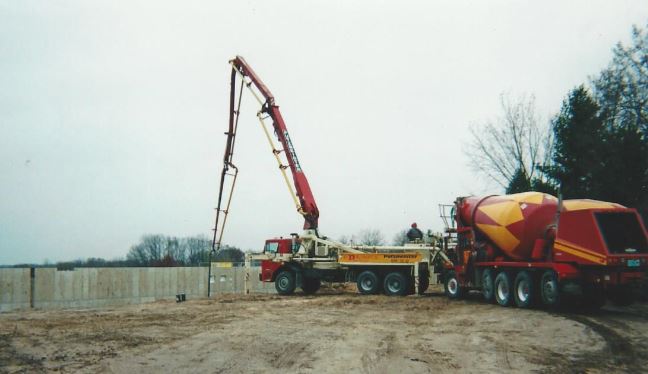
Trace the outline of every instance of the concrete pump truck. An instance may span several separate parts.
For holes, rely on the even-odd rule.
[[[220,250],[226,221],[230,208],[238,171],[233,159],[236,136],[240,116],[241,98],[245,87],[249,90],[261,106],[257,116],[297,210],[304,218],[303,234],[292,233],[289,238],[275,238],[266,240],[262,253],[254,255],[249,259],[261,262],[260,280],[264,282],[274,282],[277,292],[282,295],[293,294],[298,287],[307,295],[316,292],[320,287],[322,281],[339,282],[355,282],[361,294],[376,294],[382,292],[388,295],[404,295],[417,292],[422,293],[427,289],[435,262],[450,261],[435,243],[412,243],[405,246],[372,246],[350,245],[337,242],[320,235],[318,225],[319,211],[308,180],[300,163],[282,115],[273,95],[255,72],[240,55],[231,60],[229,120],[218,198],[212,246],[214,252]],[[273,132],[280,144],[276,145],[266,124],[268,118],[272,123]],[[241,78],[237,85],[237,77]]]

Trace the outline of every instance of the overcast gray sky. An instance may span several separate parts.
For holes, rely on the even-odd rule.
[[[124,256],[143,233],[158,233],[180,236],[211,233],[228,112],[229,58],[242,54],[274,92],[319,205],[321,233],[334,237],[368,228],[380,229],[388,239],[415,220],[421,228],[441,229],[436,205],[470,193],[501,193],[473,174],[461,150],[468,138],[469,125],[497,117],[501,92],[535,94],[539,113],[545,120],[557,112],[566,93],[608,64],[614,42],[629,42],[632,24],[645,25],[648,15],[646,1],[445,1],[441,2],[359,1],[20,1],[0,0],[0,264]],[[256,120],[249,96],[243,112],[236,155],[241,172],[224,242],[248,249],[260,249],[265,239],[301,230],[302,220],[296,212]]]

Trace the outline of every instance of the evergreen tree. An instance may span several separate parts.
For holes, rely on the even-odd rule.
[[[524,167],[518,167],[506,189],[506,194],[512,194],[530,191],[531,189],[531,184],[529,178],[526,173]]]
[[[648,212],[648,138],[643,136],[637,124],[628,124],[622,127],[613,127],[608,130],[606,149],[602,152],[603,156],[601,172],[599,176],[600,180],[601,199],[615,202],[639,209],[645,217]]]
[[[605,165],[603,159],[608,140],[603,127],[603,123],[598,115],[599,106],[584,86],[579,86],[572,91],[563,103],[560,113],[554,119],[552,123],[555,140],[551,165],[542,169],[554,183],[561,186],[562,193],[564,198],[603,198],[601,179]]]
[[[633,26],[632,45],[626,46],[619,43],[614,49],[614,57],[612,62],[593,82],[595,95],[601,108],[600,114],[604,124],[608,143],[602,153],[603,168],[600,177],[602,199],[613,201],[632,207],[637,207],[648,219],[648,32]]]

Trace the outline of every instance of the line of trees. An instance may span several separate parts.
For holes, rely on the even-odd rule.
[[[180,238],[157,234],[155,235],[144,235],[138,244],[132,246],[127,255],[126,259],[136,266],[197,266],[208,262],[212,243],[206,236],[195,236]],[[245,254],[241,249],[231,246],[225,245],[219,250],[211,260],[218,262],[235,262],[239,263],[245,261]]]
[[[136,266],[166,266],[189,265],[197,265],[208,261],[209,252],[211,249],[211,241],[205,236],[197,236],[181,238],[157,234],[152,235],[144,235],[139,242],[131,247],[126,257],[130,262]]]
[[[160,234],[143,235],[139,242],[130,248],[125,258],[118,258],[109,260],[96,257],[51,263],[47,260],[42,264],[20,264],[9,267],[55,267],[60,270],[69,270],[82,267],[139,267],[201,266],[209,262],[209,254],[211,250],[211,240],[203,235],[184,237],[167,236]],[[236,247],[225,245],[210,260],[217,262],[228,262],[241,263],[245,261],[245,255],[243,251]]]
[[[344,235],[337,240],[341,243],[346,244],[365,245],[372,246],[377,246],[384,245],[385,241],[384,237],[380,231],[376,229],[365,229],[355,234],[349,235]]]
[[[533,190],[557,194],[559,189],[564,198],[588,198],[614,202],[639,209],[644,216],[648,216],[648,31],[633,26],[631,46],[618,43],[613,49],[613,58],[608,67],[590,79],[589,85],[579,85],[568,93],[559,112],[545,126],[537,117],[533,98],[522,97],[515,100],[503,96],[502,102],[503,116],[496,121],[473,128],[472,142],[466,152],[476,169],[511,193]]]

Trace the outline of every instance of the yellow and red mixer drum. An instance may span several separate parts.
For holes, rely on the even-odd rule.
[[[502,252],[513,259],[522,260],[530,258],[536,239],[543,239],[549,226],[555,221],[559,201],[552,195],[536,192],[526,192],[510,195],[479,197],[470,197],[464,198],[459,202],[457,216],[460,226],[472,226],[475,230],[489,238]]]
[[[458,203],[457,220],[460,227],[470,226],[479,234],[483,235],[489,239],[505,254],[514,260],[529,260],[531,255],[536,239],[547,240],[547,232],[556,222],[558,199],[551,195],[538,192],[527,192],[508,195],[480,197],[467,197],[459,199]],[[586,210],[593,210],[622,209],[626,207],[618,204],[593,200],[579,199],[563,201],[562,213]]]

